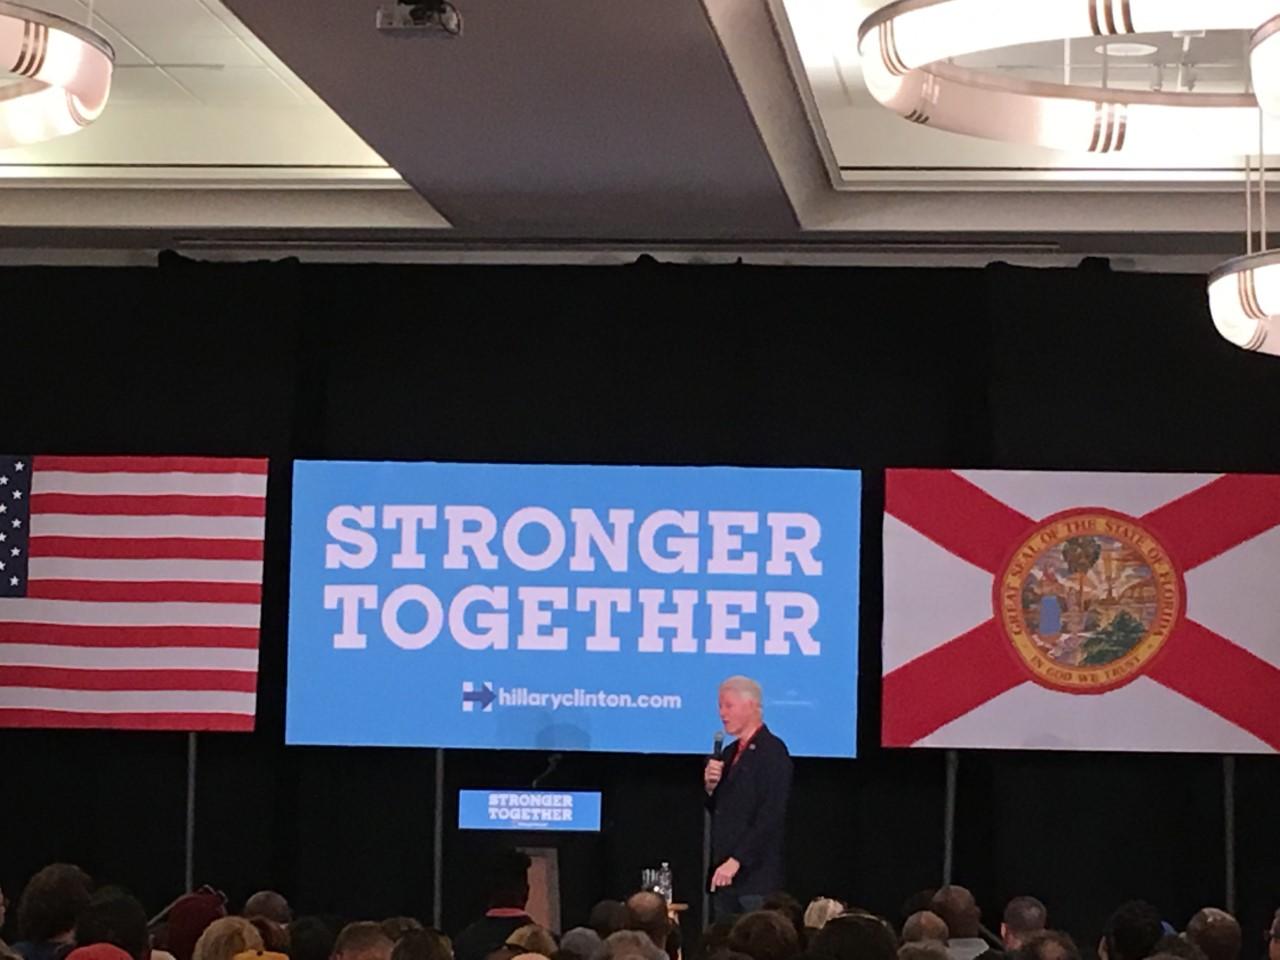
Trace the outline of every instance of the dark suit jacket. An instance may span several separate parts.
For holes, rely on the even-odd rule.
[[[742,865],[731,888],[739,894],[767,894],[782,889],[784,884],[783,853],[786,812],[792,777],[792,762],[784,742],[763,726],[752,739],[740,761],[733,763],[741,744],[736,740],[724,750],[725,775],[706,802],[712,814],[712,870],[731,856]]]

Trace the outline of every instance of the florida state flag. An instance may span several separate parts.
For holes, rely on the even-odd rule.
[[[887,475],[884,533],[883,745],[890,746],[1229,752],[1280,751],[1280,476],[896,470]]]

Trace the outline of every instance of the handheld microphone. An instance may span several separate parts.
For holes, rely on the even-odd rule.
[[[722,758],[723,747],[724,739],[724,735],[723,731],[717,731],[714,736],[713,745],[713,759],[719,762]]]

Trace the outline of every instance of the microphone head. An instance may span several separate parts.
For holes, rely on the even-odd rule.
[[[717,731],[714,736],[714,748],[713,752],[714,758],[718,760],[722,753],[724,738],[724,731]]]

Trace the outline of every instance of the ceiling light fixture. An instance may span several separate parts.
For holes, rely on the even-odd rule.
[[[104,110],[109,93],[115,53],[107,40],[95,32],[62,17],[5,0],[0,0],[0,65],[5,65],[14,81],[0,88],[0,149],[35,143],[80,130],[96,119]]]
[[[1245,161],[1245,203],[1246,254],[1223,264],[1210,275],[1208,289],[1210,312],[1216,328],[1223,337],[1242,349],[1280,356],[1280,283],[1280,251],[1268,251],[1265,160],[1260,156],[1256,191],[1250,160]],[[1257,252],[1254,245],[1253,214],[1255,192],[1258,198],[1259,222]],[[1262,114],[1259,113],[1259,143],[1262,139]]]
[[[880,103],[912,122],[952,132],[1064,150],[1114,154],[1208,146],[1216,152],[1240,156],[1256,149],[1258,100],[1252,95],[1151,92],[1020,80],[953,64],[954,58],[1016,45],[1096,37],[1104,39],[1142,33],[1183,33],[1213,30],[1253,30],[1276,15],[1275,0],[1238,0],[1229,4],[1198,0],[920,0],[896,0],[866,18],[858,34],[866,86]],[[1256,46],[1255,54],[1280,61],[1280,44],[1273,53]],[[1280,103],[1280,64],[1276,64],[1276,99]]]

